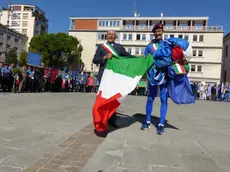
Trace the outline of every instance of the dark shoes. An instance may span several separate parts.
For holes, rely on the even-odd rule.
[[[103,137],[103,138],[107,137],[108,133],[107,131],[97,131],[95,128],[94,133],[99,137]]]

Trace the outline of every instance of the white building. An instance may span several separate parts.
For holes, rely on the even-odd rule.
[[[37,7],[33,5],[21,4],[13,4],[10,9],[12,10],[4,9],[2,11],[0,17],[0,23],[7,26],[7,22],[9,18],[9,28],[10,28],[22,34],[23,34],[27,35],[28,39],[28,45],[29,47],[29,43],[33,36],[43,33],[47,33],[48,31],[48,21],[45,16],[45,14],[42,10]]]
[[[222,43],[223,43],[223,26],[208,26],[208,17],[165,17],[100,17],[99,18],[93,17],[71,17],[70,22],[69,35],[79,38],[83,47],[83,51],[82,58],[87,71],[97,72],[98,68],[96,65],[92,64],[92,60],[98,44],[104,43],[106,38],[106,32],[111,29],[117,31],[117,42],[121,44],[132,54],[139,55],[144,53],[145,46],[153,39],[153,35],[151,32],[152,27],[159,22],[163,22],[165,31],[164,35],[164,39],[171,37],[178,37],[186,39],[193,45],[193,57],[191,61],[191,65],[190,80],[199,82],[202,81],[213,83],[220,82],[221,76]]]

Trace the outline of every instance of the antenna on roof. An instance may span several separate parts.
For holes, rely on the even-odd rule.
[[[133,11],[134,17],[139,17],[140,15],[141,14],[137,12],[136,7],[136,0],[134,0],[133,3]]]

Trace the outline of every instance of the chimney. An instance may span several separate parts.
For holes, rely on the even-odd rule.
[[[137,13],[138,12],[134,11],[134,17],[137,17]]]
[[[161,17],[163,17],[163,10],[161,13]]]

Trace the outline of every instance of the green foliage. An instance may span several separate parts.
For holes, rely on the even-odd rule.
[[[47,66],[53,66],[61,68],[68,65],[75,66],[76,66],[83,61],[80,60],[83,49],[78,39],[67,34],[63,33],[59,33],[55,34],[41,34],[36,36],[31,39],[29,50],[31,51],[42,54],[42,62]]]
[[[24,50],[22,50],[22,52],[20,54],[20,59],[19,57],[20,65],[21,66],[26,66],[27,64],[27,57],[28,59],[27,55],[28,57],[28,52]]]
[[[6,64],[12,64],[17,65],[18,62],[17,57],[17,53],[15,49],[13,48],[11,48],[6,54]]]
[[[20,72],[20,68],[17,67],[12,69],[13,74],[19,74]]]

